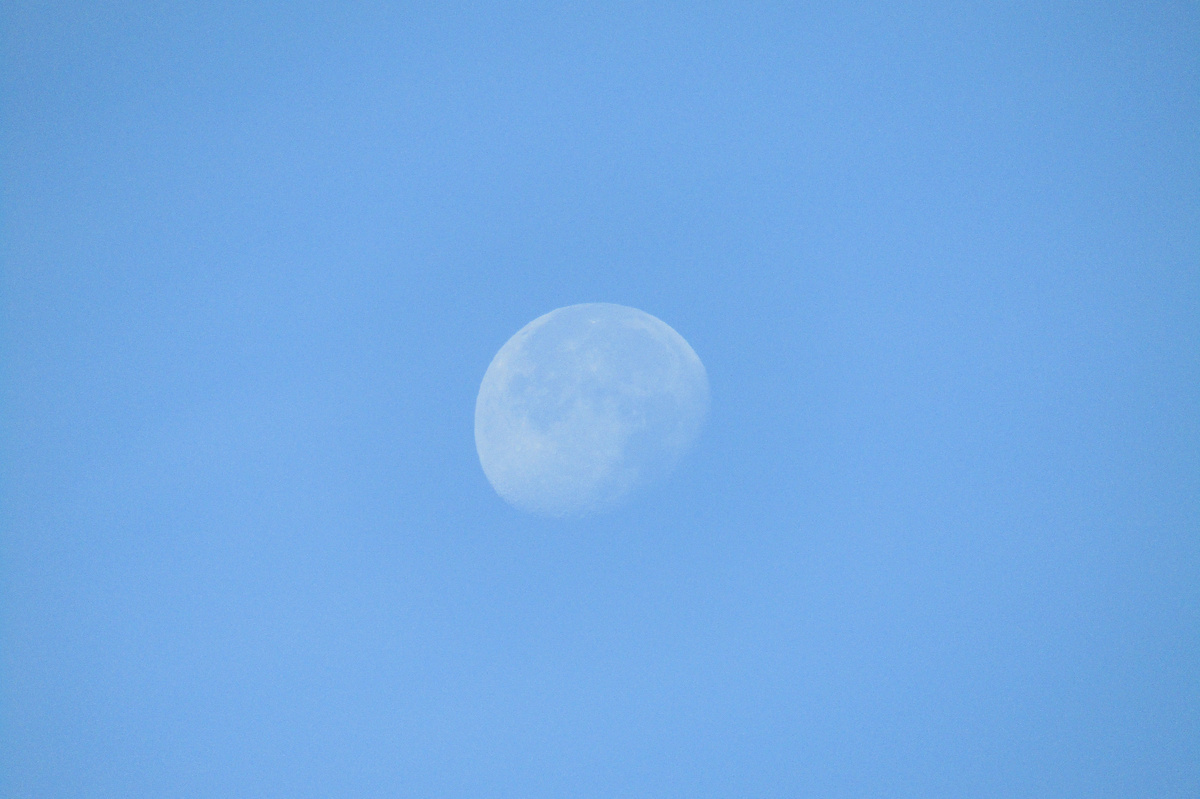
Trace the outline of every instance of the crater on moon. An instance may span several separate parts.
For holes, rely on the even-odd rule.
[[[482,468],[497,493],[510,504],[527,511],[550,516],[574,516],[614,508],[639,489],[666,477],[697,437],[708,408],[709,393],[705,367],[687,342],[674,329],[655,317],[634,308],[606,303],[588,303],[561,308],[539,317],[517,332],[497,353],[485,373],[475,405],[475,441]]]

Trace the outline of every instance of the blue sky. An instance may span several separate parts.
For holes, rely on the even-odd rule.
[[[7,4],[3,13],[0,431],[0,794],[16,797],[511,797],[1195,797],[1200,790],[1200,12],[1193,3],[605,5]],[[638,306],[679,330],[707,365],[713,405],[701,443],[671,481],[615,514],[565,524],[520,515],[492,493],[474,454],[472,416],[477,387],[494,352],[528,320],[578,301]]]

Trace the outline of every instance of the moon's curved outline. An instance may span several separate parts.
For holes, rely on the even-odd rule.
[[[667,474],[695,439],[708,411],[707,370],[685,339],[663,321],[635,308],[607,303],[586,303],[557,309],[534,319],[510,338],[492,360],[481,383],[475,413],[476,448],[485,474],[501,498],[521,509],[548,516],[574,516],[617,506],[638,488]]]

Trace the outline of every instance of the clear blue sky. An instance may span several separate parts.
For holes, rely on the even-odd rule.
[[[3,339],[0,366],[0,796],[15,797],[1188,797],[1200,796],[1200,13],[1192,2],[656,5],[88,4],[15,2],[4,4],[0,186]],[[493,494],[475,458],[472,415],[478,385],[494,352],[526,322],[558,306],[594,300],[636,306],[675,326],[707,364],[714,402],[703,440],[673,481],[616,514],[556,524],[521,515]]]

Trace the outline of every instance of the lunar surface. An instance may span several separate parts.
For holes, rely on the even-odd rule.
[[[697,437],[708,408],[709,395],[706,369],[688,343],[672,328],[655,317],[633,308],[603,302],[563,307],[537,318],[516,333],[497,353],[484,375],[475,409],[475,439],[480,462],[489,481],[503,499],[522,510],[553,517],[578,516],[617,507],[637,491],[667,476]]]

